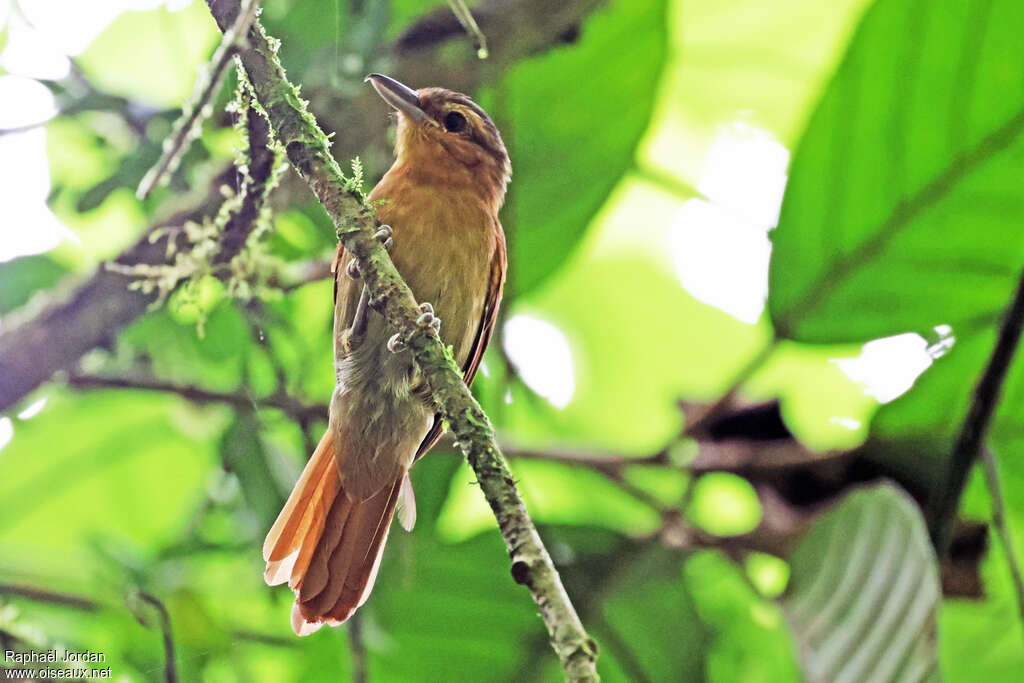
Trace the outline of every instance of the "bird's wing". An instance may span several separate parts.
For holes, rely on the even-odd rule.
[[[480,321],[474,341],[463,367],[464,380],[467,386],[471,384],[488,345],[498,318],[498,312],[502,297],[507,265],[506,247],[503,235],[500,228],[497,232],[497,244],[491,267],[487,293]],[[442,419],[437,415],[431,428],[418,449],[416,459],[422,457],[440,438],[442,431]]]

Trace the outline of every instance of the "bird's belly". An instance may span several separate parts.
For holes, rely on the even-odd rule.
[[[331,405],[331,426],[345,442],[359,444],[351,448],[345,463],[338,462],[343,477],[359,495],[368,495],[387,483],[394,466],[410,467],[419,445],[433,422],[434,409],[424,391],[410,351],[392,353],[386,346],[394,331],[379,313],[370,312],[366,333],[357,347],[336,358],[337,386]],[[400,198],[382,206],[378,217],[392,226],[395,242],[390,256],[419,303],[430,303],[441,322],[440,335],[442,342],[451,346],[456,362],[464,367],[478,333],[489,286],[491,264],[497,248],[497,239],[487,215],[466,209],[465,202],[426,202],[419,194]],[[355,283],[346,285],[345,320],[336,320],[336,336],[350,325],[359,286]]]

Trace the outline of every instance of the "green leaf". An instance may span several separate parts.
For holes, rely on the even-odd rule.
[[[506,293],[515,294],[534,288],[565,262],[623,174],[633,165],[636,146],[647,128],[667,51],[666,10],[664,0],[642,0],[616,3],[587,20],[578,43],[515,65],[486,104],[501,126],[509,148],[514,173],[507,207],[502,215],[509,233],[511,271]]]
[[[791,573],[789,588],[781,603],[799,644],[804,673],[808,681],[833,683],[870,681],[939,680],[936,619],[941,596],[935,556],[918,508],[904,491],[887,482],[847,494],[844,500],[818,520],[790,557]]]
[[[77,61],[93,83],[109,92],[163,107],[177,107],[192,94],[198,68],[205,63],[219,39],[219,32],[204,3],[193,3],[184,9],[172,12],[164,8],[143,12],[128,11],[119,16],[90,46]]]
[[[235,419],[224,433],[220,446],[221,456],[224,467],[236,475],[249,509],[255,513],[265,528],[270,528],[284,504],[286,492],[281,490],[269,464],[269,454],[260,439],[260,425],[252,411],[236,412]]]
[[[961,339],[1005,307],[1024,259],[1023,198],[1018,183],[1024,169],[1024,83],[1018,67],[1024,58],[1024,44],[1018,39],[1024,22],[1024,5],[1014,0],[996,0],[984,3],[929,3],[916,0],[880,0],[865,16],[835,77],[824,94],[796,152],[774,244],[769,302],[772,319],[781,336],[815,342],[863,340],[909,331],[930,331],[935,325],[948,324]]]
[[[35,255],[19,258],[0,264],[0,314],[7,313],[25,304],[35,293],[51,288],[67,272],[64,268],[45,255]]]

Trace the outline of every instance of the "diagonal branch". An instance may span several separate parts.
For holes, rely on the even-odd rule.
[[[469,36],[473,39],[477,54],[480,59],[486,59],[488,55],[488,51],[485,36],[479,28],[469,9],[468,9],[463,0],[448,0],[454,14]]]
[[[25,584],[4,583],[0,582],[0,596],[15,596],[33,601],[54,604],[84,611],[92,612],[100,610],[102,606],[97,602],[87,597],[40,588]]]
[[[181,212],[157,224],[143,235],[136,244],[110,263],[104,265],[66,298],[53,302],[35,317],[0,333],[0,411],[4,410],[51,377],[56,371],[69,367],[82,355],[96,346],[112,345],[118,331],[140,317],[159,296],[158,292],[144,292],[131,287],[140,269],[174,266],[177,251],[189,249],[182,231],[165,230],[216,212],[223,201],[220,187],[235,184],[236,171],[233,166],[215,180],[206,196],[194,209]],[[250,151],[249,171],[241,205],[231,214],[220,235],[213,259],[214,264],[230,262],[242,249],[255,227],[266,197],[265,189],[273,174],[274,154],[269,147],[269,128],[262,116],[250,115],[247,120],[247,133]]]
[[[549,640],[560,660],[567,679],[575,681],[596,681],[596,645],[585,631],[549,555],[520,498],[512,476],[496,442],[493,426],[463,381],[459,368],[432,328],[423,329],[416,322],[421,312],[408,286],[400,276],[382,244],[373,237],[378,227],[372,212],[355,193],[348,191],[338,164],[329,151],[329,141],[288,79],[276,55],[276,41],[270,41],[258,21],[249,34],[249,47],[238,52],[258,100],[262,104],[279,144],[284,147],[291,165],[308,184],[329,215],[345,248],[353,255],[374,304],[412,352],[440,413],[444,416],[468,460],[495,515],[512,560],[513,579],[529,588],[549,631]],[[240,9],[238,0],[207,0],[212,14],[223,31],[232,25]]]
[[[1019,343],[1024,323],[1024,271],[1022,271],[1013,299],[1006,311],[995,347],[977,385],[965,420],[955,443],[943,485],[936,494],[929,517],[932,538],[941,556],[948,550],[952,526],[968,473],[981,454],[983,443],[1001,394],[1001,389]]]
[[[207,72],[201,75],[196,84],[196,92],[192,100],[183,107],[182,115],[175,123],[171,134],[166,141],[160,158],[141,180],[137,193],[138,199],[145,199],[162,181],[169,174],[174,172],[191,143],[198,137],[204,120],[208,118],[212,110],[212,101],[216,95],[236,51],[236,45],[247,33],[258,12],[259,0],[249,0],[244,10],[240,13],[233,26],[227,31],[212,58]]]
[[[989,448],[984,448],[982,457],[984,465],[986,484],[991,498],[992,518],[992,523],[1003,547],[1009,572],[1013,583],[1019,616],[1024,621],[1024,575],[1013,544],[1013,538],[1006,515],[1006,505],[1001,486],[996,454]]]

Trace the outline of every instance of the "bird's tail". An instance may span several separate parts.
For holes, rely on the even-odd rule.
[[[266,564],[265,579],[269,586],[287,582],[297,596],[292,613],[292,627],[298,635],[308,635],[325,623],[336,625],[345,621],[366,601],[373,587],[386,539],[399,497],[409,485],[406,471],[402,470],[396,480],[368,498],[354,501],[346,493],[339,474],[335,440],[329,428],[320,442],[265,540],[262,553]]]

